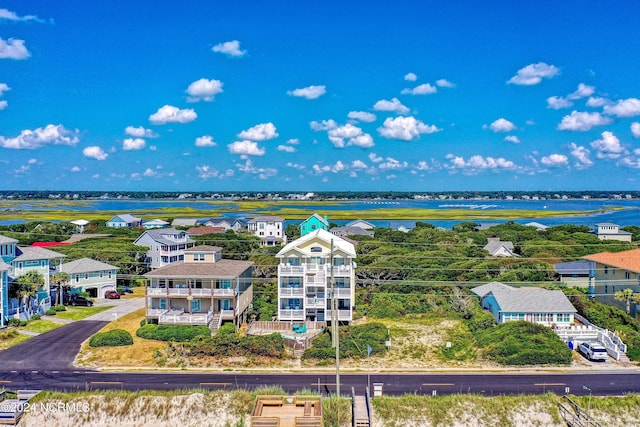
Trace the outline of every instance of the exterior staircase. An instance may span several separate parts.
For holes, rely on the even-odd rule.
[[[216,334],[221,324],[221,313],[219,312],[214,312],[210,323],[209,326],[212,335]]]

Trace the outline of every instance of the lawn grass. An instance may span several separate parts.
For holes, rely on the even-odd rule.
[[[106,347],[92,348],[88,346],[88,342],[84,343],[77,358],[77,363],[84,366],[117,367],[129,366],[142,367],[154,367],[158,366],[159,362],[154,356],[159,351],[166,348],[167,343],[144,339],[136,336],[136,331],[140,326],[141,320],[145,318],[146,311],[145,307],[121,317],[105,326],[100,332],[104,332],[116,329],[122,329],[128,331],[133,337],[133,345],[121,347]]]
[[[56,317],[62,319],[75,321],[84,319],[93,315],[109,309],[114,307],[112,306],[91,306],[93,307],[66,306],[66,310],[57,312]]]
[[[145,295],[145,287],[143,286],[138,286],[134,287],[130,287],[133,292],[134,293],[125,293],[120,297],[123,299],[130,299],[144,297]]]
[[[8,348],[25,341],[31,338],[31,336],[21,334],[16,331],[12,329],[5,330],[7,331],[0,332],[0,350]]]
[[[48,332],[59,327],[63,326],[62,324],[49,320],[41,319],[39,320],[34,320],[30,321],[26,326],[19,328],[28,331],[38,333],[43,333]]]

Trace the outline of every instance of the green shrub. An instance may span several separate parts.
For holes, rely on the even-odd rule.
[[[55,308],[49,308],[45,313],[45,315],[54,316],[57,314],[57,310],[56,312]]]
[[[514,321],[501,324],[493,328],[476,331],[475,335],[482,350],[484,357],[495,362],[506,365],[544,365],[548,364],[559,365],[570,364],[572,360],[572,352],[564,342],[548,327],[534,323],[523,321]]]
[[[39,314],[35,314],[31,316],[30,320],[39,320],[41,319],[41,315]]]
[[[92,347],[117,346],[124,346],[133,344],[133,338],[129,332],[121,329],[116,329],[105,332],[100,332],[93,335],[88,343]]]
[[[385,350],[385,344],[388,334],[387,327],[379,323],[370,323],[362,325],[339,327],[340,341],[340,357],[359,357],[366,358],[368,355],[368,346],[370,346],[372,354],[379,353]],[[331,334],[327,332],[315,339],[312,346],[303,353],[303,359],[329,359],[335,357],[335,350],[332,346]]]
[[[479,310],[474,310],[472,316],[468,320],[468,326],[470,331],[473,332],[490,328],[496,325],[495,317],[489,312],[483,310],[477,309]]]
[[[62,305],[57,305],[52,307],[56,312],[65,311],[66,311],[66,307]]]
[[[199,336],[211,336],[211,331],[207,326],[177,325],[161,325],[147,324],[136,330],[136,335],[142,338],[163,341],[186,342],[190,341]]]
[[[27,321],[22,320],[14,318],[12,318],[8,320],[7,325],[13,327],[25,326],[27,325]]]

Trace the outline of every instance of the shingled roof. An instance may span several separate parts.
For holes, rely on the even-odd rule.
[[[619,252],[603,252],[584,256],[583,259],[595,262],[609,266],[619,268],[633,272],[640,273],[640,249],[635,249]]]

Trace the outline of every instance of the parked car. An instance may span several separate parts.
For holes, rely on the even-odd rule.
[[[85,306],[89,307],[93,306],[93,301],[89,299],[82,296],[76,295],[71,295],[68,300],[67,303],[72,306]]]
[[[120,294],[116,291],[110,290],[112,291],[106,291],[104,296],[105,296],[106,299],[120,299]]]
[[[578,350],[583,355],[590,360],[600,360],[605,361],[608,359],[608,355],[607,351],[605,347],[599,344],[595,343],[584,342],[579,345]]]

